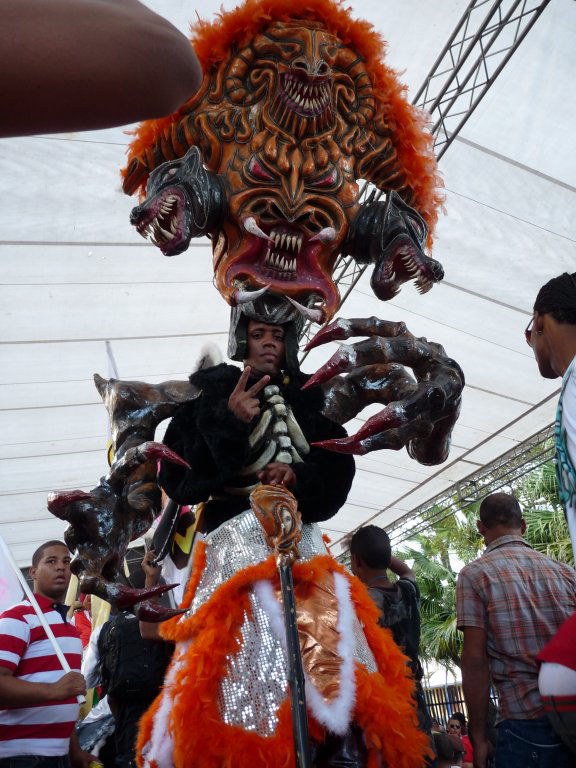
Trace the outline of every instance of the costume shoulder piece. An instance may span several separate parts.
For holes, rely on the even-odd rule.
[[[202,390],[208,390],[216,395],[227,396],[230,394],[230,387],[235,385],[239,378],[242,370],[237,366],[221,363],[221,364],[196,371],[191,374],[189,378],[190,383]]]

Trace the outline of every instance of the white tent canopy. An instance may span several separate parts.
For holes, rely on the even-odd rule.
[[[105,343],[109,339],[121,378],[154,381],[187,377],[205,341],[213,341],[225,351],[229,310],[213,286],[209,242],[196,240],[186,253],[168,261],[129,226],[128,215],[134,202],[120,192],[119,174],[129,138],[121,128],[95,132],[0,140],[2,203],[0,210],[0,257],[2,262],[0,364],[0,532],[21,565],[28,565],[34,548],[49,538],[62,536],[64,525],[48,513],[45,500],[50,489],[93,488],[106,470],[107,415],[92,382],[92,373],[109,374]],[[367,271],[339,314],[350,317],[377,316],[406,322],[411,332],[441,343],[464,369],[467,380],[461,417],[454,431],[452,453],[444,466],[420,466],[403,452],[380,451],[358,459],[355,483],[345,507],[323,526],[334,541],[367,520],[384,527],[552,422],[559,382],[542,381],[523,335],[537,290],[548,279],[575,266],[575,220],[576,154],[573,140],[576,110],[572,81],[576,63],[576,4],[570,0],[553,0],[440,163],[446,186],[446,215],[441,218],[434,254],[445,266],[446,280],[422,298],[409,286],[387,305],[373,297]],[[389,63],[401,70],[412,94],[418,88],[466,7],[464,0],[446,0],[441,4],[415,0],[353,0],[354,14],[370,20],[389,42]],[[194,7],[179,0],[149,0],[148,4],[185,31],[195,15]],[[325,347],[308,355],[303,368],[311,373],[334,350]],[[200,11],[209,17],[221,3],[207,0]],[[357,418],[347,426],[352,432],[362,423]]]

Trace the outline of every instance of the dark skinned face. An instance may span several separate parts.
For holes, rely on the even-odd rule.
[[[247,356],[244,362],[245,366],[250,366],[252,370],[263,374],[274,375],[279,373],[284,363],[284,331],[281,325],[272,325],[250,320],[248,325],[247,336]]]
[[[535,311],[532,320],[525,332],[526,340],[533,351],[541,376],[545,378],[552,379],[557,378],[559,374],[555,371],[552,360],[552,347],[547,333],[545,333],[545,325],[551,326],[550,318]]]
[[[70,566],[71,555],[67,547],[60,545],[55,545],[47,548],[44,552],[37,566],[31,568],[30,572],[34,581],[34,591],[38,594],[61,603],[66,595],[71,576]]]

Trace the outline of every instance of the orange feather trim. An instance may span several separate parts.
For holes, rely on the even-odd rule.
[[[172,703],[169,726],[174,742],[173,757],[175,768],[293,768],[294,750],[289,701],[287,697],[277,712],[278,721],[274,734],[266,738],[237,726],[227,725],[221,719],[218,703],[220,681],[226,673],[228,658],[239,650],[242,640],[240,631],[245,614],[250,615],[249,595],[254,582],[268,578],[278,589],[278,574],[272,555],[264,563],[241,570],[219,588],[192,617],[166,623],[163,635],[173,641],[192,640],[171,689]],[[353,718],[365,732],[371,752],[382,755],[393,768],[420,768],[425,750],[425,737],[417,730],[411,694],[412,687],[405,658],[394,643],[389,632],[379,629],[374,622],[378,614],[364,588],[329,556],[319,556],[306,563],[297,563],[294,567],[296,597],[312,588],[321,572],[341,572],[350,581],[352,598],[361,621],[368,619],[373,625],[365,626],[366,636],[382,674],[370,674],[358,664],[356,669],[357,697]],[[140,752],[150,738],[154,714],[159,706],[157,701],[141,720],[138,748]],[[325,731],[309,716],[310,731],[315,740],[323,741]]]
[[[439,191],[442,182],[438,174],[433,148],[433,140],[427,128],[427,117],[408,102],[406,86],[401,83],[395,71],[383,63],[386,51],[386,42],[368,21],[353,18],[351,8],[345,6],[341,0],[308,0],[299,6],[294,5],[294,0],[246,0],[232,11],[223,11],[211,22],[201,19],[191,27],[191,42],[205,72],[209,71],[227,57],[234,46],[241,49],[258,33],[274,21],[285,21],[296,18],[323,22],[327,29],[364,58],[366,68],[372,80],[375,99],[379,103],[380,111],[391,130],[398,159],[407,183],[414,191],[414,204],[427,221],[432,231],[436,222],[438,209],[442,204],[443,198]],[[128,151],[129,161],[144,154],[182,114],[188,102],[175,113],[165,118],[145,121],[135,131],[135,138]]]
[[[190,578],[180,608],[188,609],[191,604],[196,592],[199,583],[206,566],[206,542],[203,540],[199,540],[196,545],[196,550],[194,554],[194,560],[192,566]]]
[[[294,568],[294,577],[298,585],[295,589],[297,595],[301,581],[315,582],[318,568],[341,573],[350,583],[352,601],[379,670],[378,674],[370,674],[364,667],[356,665],[356,705],[354,711],[354,719],[362,729],[369,747],[382,756],[386,764],[395,768],[421,768],[424,756],[429,748],[427,736],[418,728],[413,695],[414,683],[409,671],[408,660],[395,643],[389,630],[383,629],[378,625],[379,613],[365,586],[332,558],[323,556],[305,564],[297,564]],[[308,573],[301,573],[299,569],[306,569]]]

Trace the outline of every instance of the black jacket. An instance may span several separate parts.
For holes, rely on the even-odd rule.
[[[242,422],[228,409],[228,399],[239,379],[242,370],[235,366],[221,364],[197,372],[190,377],[190,382],[202,390],[199,397],[179,409],[167,429],[164,442],[190,464],[190,470],[163,461],[159,482],[170,498],[182,505],[203,502],[229,484],[247,463],[249,454],[248,436],[255,425]],[[297,477],[296,493],[303,522],[323,521],[332,517],[345,502],[356,470],[353,457],[313,447],[303,462],[291,465]],[[269,382],[278,385],[284,398],[290,405],[296,419],[309,442],[345,436],[345,429],[322,415],[323,393],[318,386],[302,392],[302,386],[309,376],[296,372],[287,383],[280,377]],[[209,531],[248,508],[248,499],[240,496],[238,499],[212,500],[207,504],[203,528]]]

